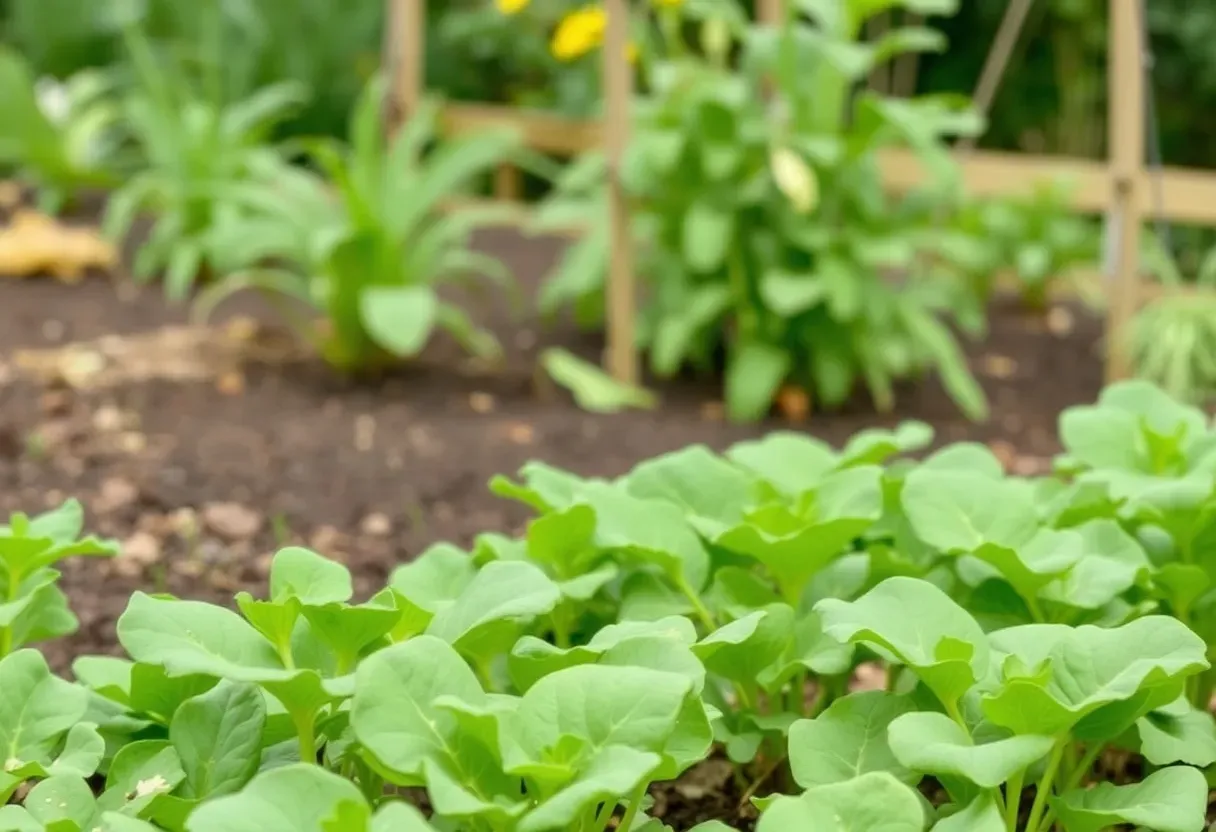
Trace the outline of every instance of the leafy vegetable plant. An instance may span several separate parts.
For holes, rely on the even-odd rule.
[[[882,411],[893,406],[895,380],[936,370],[962,410],[977,418],[986,411],[982,393],[968,372],[954,337],[942,320],[955,303],[945,271],[928,256],[940,209],[950,207],[957,173],[942,140],[978,132],[982,121],[959,100],[939,97],[896,99],[852,91],[876,66],[903,52],[939,49],[944,44],[935,31],[899,27],[877,43],[862,42],[863,23],[893,3],[850,2],[841,4],[790,4],[786,19],[777,28],[756,27],[725,13],[709,15],[704,55],[691,53],[675,27],[666,26],[660,55],[646,65],[647,94],[638,99],[629,157],[624,172],[637,228],[640,265],[650,296],[639,326],[653,371],[668,377],[687,365],[712,369],[724,352],[727,408],[736,420],[764,416],[779,388],[788,382],[812,390],[817,405],[838,406],[863,382]],[[573,302],[584,320],[594,320],[600,309],[608,242],[603,216],[602,162],[592,158],[577,164],[539,220],[540,226],[569,216],[592,217],[592,232],[565,256],[544,291],[547,309]],[[911,199],[884,195],[878,164],[878,151],[891,146],[911,147],[932,170],[936,187]]]
[[[536,512],[519,539],[486,532],[467,551],[442,542],[395,570],[385,587],[359,602],[347,568],[306,549],[285,548],[273,557],[266,597],[238,594],[234,609],[136,592],[117,625],[125,657],[81,656],[72,664],[76,683],[55,677],[18,626],[0,665],[0,788],[2,829],[209,832],[232,830],[481,830],[485,832],[668,830],[650,790],[715,756],[729,760],[744,806],[760,809],[760,832],[795,829],[964,832],[1093,832],[1122,824],[1167,832],[1202,832],[1216,750],[1211,645],[1216,639],[1211,563],[1216,437],[1205,415],[1141,381],[1108,387],[1098,402],[1060,415],[1061,455],[1051,476],[1010,477],[984,446],[959,443],[925,454],[933,435],[920,423],[860,433],[840,449],[785,431],[715,452],[698,445],[645,461],[615,480],[588,478],[535,462],[490,487]],[[78,505],[31,520],[17,515],[0,541],[5,571],[34,592],[55,559],[100,548],[79,535]],[[401,800],[401,788],[425,789],[428,815]],[[863,663],[886,679],[877,689],[856,689]],[[696,826],[698,832],[730,832],[723,819]]]
[[[258,164],[258,185],[246,192],[243,210],[226,221],[215,238],[216,250],[223,253],[225,278],[198,301],[200,316],[233,292],[251,287],[304,302],[325,314],[325,327],[319,331],[309,321],[298,324],[302,334],[337,368],[352,370],[419,353],[437,328],[450,333],[475,355],[496,356],[499,347],[491,335],[476,326],[459,306],[438,296],[440,286],[481,276],[510,287],[511,275],[499,260],[471,249],[471,232],[502,219],[505,209],[496,207],[445,214],[443,204],[518,149],[518,139],[511,131],[483,133],[435,143],[438,110],[433,101],[420,108],[394,137],[384,139],[381,114],[386,86],[381,78],[367,86],[351,118],[349,147],[326,141],[309,144],[310,154],[336,190],[314,173],[264,159]]]
[[[133,276],[146,282],[164,272],[165,292],[171,299],[183,300],[199,278],[213,268],[214,234],[225,218],[237,214],[240,195],[254,171],[279,154],[267,141],[271,128],[305,98],[305,91],[298,84],[284,83],[262,88],[244,100],[230,102],[210,83],[204,95],[178,64],[155,54],[144,35],[137,28],[128,28],[124,36],[137,83],[123,100],[123,113],[139,155],[138,170],[110,199],[104,224],[107,234],[115,238],[127,235],[142,211],[152,214],[156,220],[134,259]]]
[[[115,180],[113,165],[119,142],[119,108],[116,101],[111,77],[98,71],[82,71],[61,84],[49,79],[35,80],[32,71],[20,54],[5,46],[0,46],[0,165],[14,167],[20,177],[36,189],[40,208],[49,213],[57,211],[84,189],[111,186]]]

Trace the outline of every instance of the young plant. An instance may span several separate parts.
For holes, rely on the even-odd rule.
[[[460,307],[437,295],[442,285],[484,276],[509,286],[511,275],[499,260],[471,249],[470,237],[477,228],[500,221],[508,209],[495,207],[444,213],[444,203],[518,150],[518,138],[511,132],[489,132],[436,142],[438,107],[432,102],[423,105],[392,138],[384,138],[381,116],[386,85],[380,77],[367,86],[352,115],[348,147],[327,141],[309,144],[310,154],[337,192],[314,174],[269,163],[260,168],[260,184],[245,193],[244,210],[226,222],[214,241],[217,251],[227,251],[228,275],[199,300],[198,314],[204,315],[230,293],[252,287],[307,302],[326,316],[321,330],[303,322],[300,331],[335,368],[357,370],[418,354],[437,328],[448,332],[473,354],[489,358],[499,351],[494,337],[474,324]]]
[[[68,607],[67,598],[57,584],[61,573],[52,567],[60,561],[75,556],[112,556],[118,552],[114,543],[90,537],[82,539],[83,509],[79,502],[71,499],[57,509],[32,518],[22,513],[13,513],[7,526],[0,527],[0,659],[25,645],[71,634],[79,623]]]
[[[1216,327],[1212,323],[1216,305],[1209,291],[1216,286],[1216,248],[1210,250],[1201,262],[1193,285],[1185,283],[1176,263],[1155,240],[1149,250],[1150,260],[1165,291],[1142,308],[1133,319],[1128,335],[1127,346],[1137,375],[1160,386],[1175,398],[1194,403],[1202,402],[1216,391]]]
[[[153,215],[155,222],[136,254],[132,276],[146,282],[163,273],[166,295],[175,301],[184,299],[197,281],[214,271],[212,238],[223,221],[240,212],[240,196],[254,170],[279,153],[267,143],[272,127],[305,99],[305,90],[295,83],[282,83],[263,88],[242,101],[228,102],[212,83],[203,96],[188,77],[174,62],[156,57],[143,34],[133,27],[126,31],[127,48],[137,82],[123,102],[123,112],[140,158],[138,170],[111,198],[103,226],[112,239],[125,237],[142,212]]]
[[[1207,787],[1203,773],[1186,765],[1162,768],[1137,784],[1084,789],[1094,762],[1108,744],[1179,697],[1188,678],[1208,667],[1203,641],[1174,618],[1150,615],[1116,628],[1027,625],[984,633],[974,619],[933,584],[908,578],[890,578],[853,603],[829,598],[815,605],[828,635],[841,641],[866,645],[914,678],[917,684],[909,693],[874,692],[850,695],[816,718],[794,724],[790,730],[790,756],[795,779],[808,790],[801,799],[779,798],[769,807],[787,817],[811,817],[828,787],[843,790],[857,778],[886,773],[877,809],[913,829],[924,828],[923,811],[898,785],[916,785],[925,774],[936,777],[952,801],[940,809],[934,829],[1044,832],[1055,825],[1076,832],[1127,823],[1163,829],[1201,830],[1205,822]],[[1023,785],[1037,783],[1030,811],[1021,813]]]
[[[1070,213],[1068,188],[1063,182],[1037,184],[1031,195],[1020,199],[990,200],[978,202],[964,209],[957,221],[960,231],[973,235],[987,255],[972,272],[982,288],[993,275],[1010,268],[1023,303],[1032,310],[1045,311],[1053,287],[1067,281],[1079,267],[1096,265],[1100,255],[1098,233],[1089,221]]]
[[[712,368],[724,352],[727,408],[733,419],[756,419],[767,413],[778,390],[787,383],[807,388],[825,408],[842,404],[862,380],[882,411],[893,406],[895,380],[935,369],[962,410],[976,418],[985,412],[984,396],[968,371],[954,337],[940,318],[955,302],[940,269],[922,255],[937,219],[924,201],[886,197],[877,164],[879,150],[895,144],[915,149],[947,190],[957,176],[942,137],[977,133],[982,122],[951,98],[896,100],[851,90],[877,65],[903,51],[939,48],[942,40],[928,29],[899,29],[875,45],[860,42],[863,22],[891,4],[855,2],[833,11],[819,3],[806,6],[808,21],[792,10],[775,30],[707,20],[714,34],[704,58],[692,56],[678,37],[679,26],[665,28],[667,57],[648,66],[649,92],[636,103],[630,153],[624,171],[650,297],[639,324],[654,373],[668,377],[685,367]],[[609,247],[600,212],[592,234],[562,260],[544,292],[546,310],[573,301],[585,320],[602,308],[603,273]],[[597,163],[592,159],[580,165],[542,220],[603,210],[603,190],[593,186]],[[726,60],[737,49],[737,66]]]
[[[0,165],[14,167],[20,179],[35,187],[40,210],[54,214],[85,189],[109,187],[116,182],[112,164],[118,145],[119,108],[114,98],[112,77],[97,71],[82,71],[61,84],[51,79],[35,80],[29,66],[19,53],[6,46],[0,46]]]

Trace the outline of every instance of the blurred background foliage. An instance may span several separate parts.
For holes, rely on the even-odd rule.
[[[385,0],[195,0],[0,0],[0,38],[21,50],[39,73],[65,78],[81,68],[110,66],[121,53],[120,28],[131,15],[142,16],[149,35],[187,60],[211,61],[200,33],[217,24],[223,29],[223,66],[228,92],[235,100],[274,81],[295,80],[309,85],[311,103],[281,129],[288,134],[340,134],[356,94],[376,65],[384,35]],[[1037,0],[994,107],[983,146],[1095,157],[1105,151],[1105,104],[1106,0]],[[548,53],[546,24],[582,0],[535,0],[518,16],[503,16],[491,0],[429,0],[427,78],[431,88],[457,99],[508,102],[584,115],[595,108],[597,55],[572,66],[560,64]],[[1154,0],[1148,5],[1155,63],[1154,74],[1165,162],[1216,168],[1216,144],[1195,139],[1212,134],[1216,123],[1216,4],[1179,0]],[[934,21],[950,38],[951,49],[900,68],[900,84],[922,91],[971,91],[1005,9],[1004,1],[965,2],[957,16]]]

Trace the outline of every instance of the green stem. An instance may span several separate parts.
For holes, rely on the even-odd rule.
[[[1080,785],[1091,770],[1095,762],[1105,748],[1105,743],[1096,742],[1087,748],[1086,752],[1072,768],[1067,779],[1064,784],[1062,791],[1068,791]]]
[[[554,635],[555,646],[561,649],[568,649],[570,645],[570,638],[569,629],[566,624],[565,607],[560,604],[553,612],[551,616]]]
[[[18,600],[20,586],[22,578],[21,574],[11,564],[7,573],[7,584],[5,596],[6,602],[11,604]],[[0,627],[0,659],[12,653],[14,645],[13,630],[11,626]]]
[[[1017,832],[1017,824],[1022,792],[1024,787],[1025,769],[1015,773],[1007,783],[1005,793],[1005,816],[1007,832]]]
[[[951,701],[943,703],[948,716],[970,736],[970,731],[963,717],[956,701]]]
[[[787,706],[790,711],[797,714],[804,715],[806,711],[806,692],[807,672],[804,670],[797,673],[791,683],[789,694],[789,701]]]
[[[689,601],[693,607],[694,613],[698,619],[706,629],[706,634],[711,633],[718,628],[712,614],[695,592],[682,577],[677,580],[677,588]]]
[[[1037,832],[1047,805],[1047,800],[1063,757],[1068,737],[1058,739],[1051,752],[1044,772],[1037,785],[1036,794],[1025,829],[1029,832]]]
[[[629,796],[629,806],[621,822],[617,828],[623,832],[629,832],[640,810],[641,804],[645,796],[648,784],[644,783]]]
[[[311,710],[306,713],[300,714],[292,714],[292,718],[298,734],[300,757],[302,762],[310,764],[317,764],[317,748],[315,734],[315,722],[316,712]]]

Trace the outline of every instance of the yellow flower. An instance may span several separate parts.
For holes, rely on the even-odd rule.
[[[560,21],[554,33],[551,43],[551,53],[558,59],[564,61],[572,61],[590,52],[601,44],[607,24],[606,14],[601,6],[587,6],[570,14]]]
[[[521,11],[529,5],[530,0],[495,0],[496,7],[501,14],[509,16],[517,13]]]
[[[653,5],[657,7],[674,8],[683,4],[683,0],[652,0]]]

